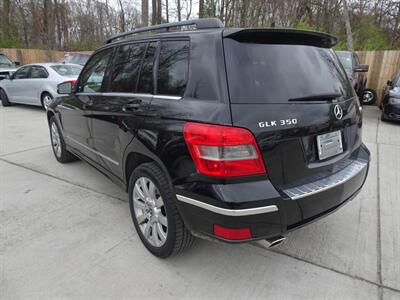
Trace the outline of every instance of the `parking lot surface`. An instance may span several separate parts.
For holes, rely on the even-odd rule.
[[[379,120],[379,110],[374,107],[364,107],[363,139],[371,152],[371,164],[368,178],[362,191],[354,200],[333,214],[310,225],[289,234],[287,242],[278,248],[266,250],[246,244],[234,246],[199,240],[192,249],[179,256],[164,260],[153,257],[142,245],[131,220],[126,193],[98,172],[80,161],[63,165],[56,161],[51,150],[45,112],[39,108],[20,106],[4,107],[0,106],[0,299],[49,299],[60,298],[83,299],[134,299],[190,299],[241,299],[252,298],[275,299],[400,299],[400,124],[384,123]]]

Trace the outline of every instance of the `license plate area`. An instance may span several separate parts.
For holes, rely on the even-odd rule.
[[[334,156],[343,152],[342,137],[340,129],[339,131],[336,131],[317,136],[317,140],[318,154],[320,160],[321,160]]]

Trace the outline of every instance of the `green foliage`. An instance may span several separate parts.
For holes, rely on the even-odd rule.
[[[23,44],[20,42],[18,40],[15,36],[9,35],[7,36],[2,34],[1,36],[0,34],[0,48],[23,48]]]
[[[77,40],[78,41],[71,41],[67,50],[72,51],[93,51],[97,49],[101,46],[102,42],[103,41],[93,41],[89,42],[85,41],[81,41]]]
[[[391,46],[384,35],[374,23],[370,21],[366,21],[354,31],[354,46],[355,50],[386,50],[391,49]]]
[[[322,31],[320,30],[315,26],[311,24],[304,22],[300,22],[298,23],[293,27],[297,29],[298,29],[314,31]]]

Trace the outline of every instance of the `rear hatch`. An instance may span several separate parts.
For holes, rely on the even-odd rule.
[[[330,48],[334,43],[334,38],[328,35],[301,31],[280,30],[231,30],[224,33],[224,47],[233,126],[248,128],[255,136],[266,166],[269,178],[278,190],[282,190],[324,177],[328,176],[351,163],[361,143],[361,113],[358,100],[336,55]]]

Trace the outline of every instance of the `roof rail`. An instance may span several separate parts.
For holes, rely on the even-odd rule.
[[[139,33],[155,31],[160,32],[168,32],[172,28],[176,27],[191,26],[196,26],[196,29],[198,29],[224,28],[223,23],[218,18],[202,18],[204,19],[187,20],[178,22],[168,23],[150,26],[136,29],[132,31],[123,33],[112,37],[104,41],[103,44],[104,45],[108,44],[116,40],[124,38],[131,35],[134,35]]]

